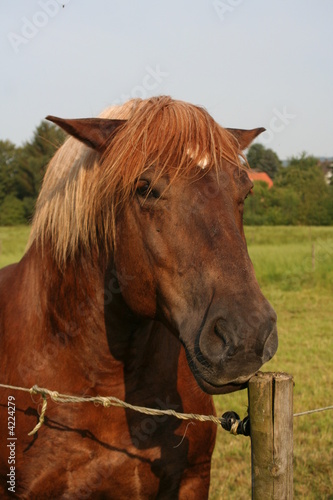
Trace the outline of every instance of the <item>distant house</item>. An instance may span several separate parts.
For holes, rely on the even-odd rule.
[[[326,158],[328,159],[319,160],[318,164],[322,170],[325,178],[325,181],[328,185],[332,183],[333,175],[333,163],[332,158]]]
[[[249,177],[252,181],[260,181],[264,182],[268,184],[268,188],[270,188],[273,186],[273,182],[272,180],[266,172],[259,172],[250,170],[248,173]]]

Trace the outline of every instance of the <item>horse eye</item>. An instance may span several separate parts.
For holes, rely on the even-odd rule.
[[[149,183],[144,181],[140,181],[137,186],[136,191],[139,196],[146,197],[149,192],[150,187]]]
[[[142,180],[144,181],[139,181],[137,185],[136,192],[140,197],[148,198],[152,197],[156,198],[160,197],[156,189],[152,189],[150,183],[147,181]]]

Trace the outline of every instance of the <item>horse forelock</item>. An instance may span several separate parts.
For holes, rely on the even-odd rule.
[[[112,106],[101,113],[101,118],[126,119],[127,123],[114,137],[102,156],[73,138],[69,138],[57,152],[51,161],[46,173],[36,207],[29,245],[35,242],[43,247],[49,242],[54,257],[59,266],[63,267],[68,259],[74,259],[79,249],[89,253],[101,247],[107,254],[113,251],[115,243],[117,210],[131,198],[137,181],[144,172],[154,166],[157,178],[168,170],[172,182],[181,176],[190,174],[194,167],[201,167],[204,173],[212,168],[219,168],[221,161],[225,160],[237,166],[242,167],[237,141],[227,130],[219,126],[203,108],[162,96],[145,100],[135,99],[120,106]]]

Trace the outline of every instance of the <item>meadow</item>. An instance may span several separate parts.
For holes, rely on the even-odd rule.
[[[246,228],[249,251],[262,291],[274,307],[278,316],[279,348],[273,359],[263,367],[263,371],[288,372],[294,376],[294,413],[333,405],[333,227],[252,227]],[[294,498],[312,500],[333,499],[333,410],[294,418]],[[243,500],[251,498],[251,483],[250,440],[242,436],[235,437],[219,429],[213,460],[210,500],[233,499]],[[247,412],[247,390],[215,398],[218,415],[228,410],[234,410],[243,418]]]
[[[264,366],[263,371],[283,371],[293,375],[295,384],[294,393],[294,413],[333,405],[333,227],[255,227],[246,227],[246,233],[249,251],[263,292],[273,305],[278,315],[279,349],[274,358]],[[294,497],[308,500],[333,499],[333,410],[294,418]],[[242,436],[232,436],[219,428],[213,459],[210,500],[249,499],[251,495],[250,439]],[[22,227],[0,228],[0,267],[19,260],[24,251],[30,228]],[[247,390],[215,398],[218,416],[228,410],[234,410],[243,418],[247,411]]]
[[[0,268],[15,262],[19,261],[23,254],[25,250],[27,243],[30,231],[30,227],[26,226],[10,226],[8,227],[0,227]]]

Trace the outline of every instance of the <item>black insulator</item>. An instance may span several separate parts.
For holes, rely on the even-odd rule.
[[[236,412],[230,411],[226,412],[222,415],[222,420],[221,425],[224,429],[235,434],[240,435],[250,436],[250,420],[248,415],[241,421],[239,416]]]

